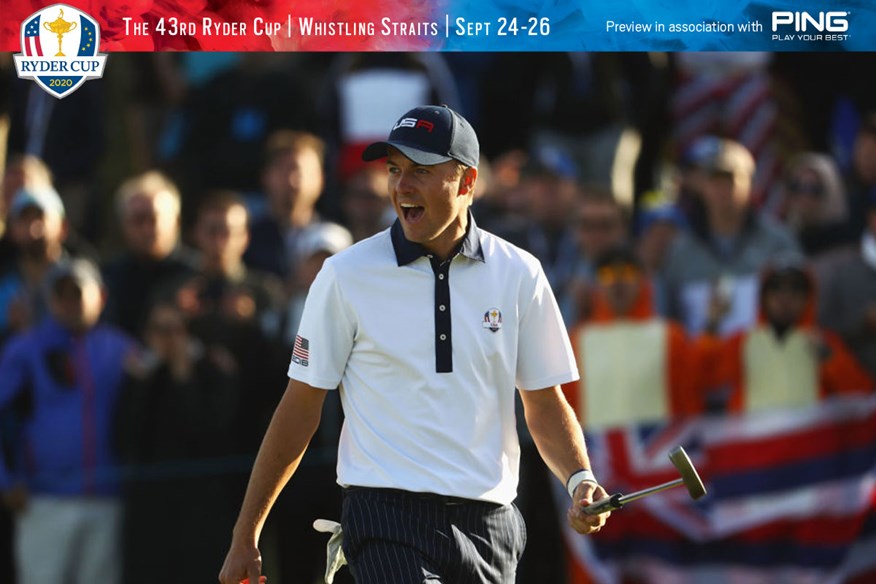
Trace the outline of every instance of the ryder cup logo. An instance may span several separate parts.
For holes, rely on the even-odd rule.
[[[502,316],[501,311],[497,308],[491,308],[484,314],[482,326],[494,333],[498,331],[502,326]]]
[[[55,4],[33,14],[22,23],[21,34],[22,54],[13,55],[19,78],[32,79],[49,94],[59,98],[65,97],[80,87],[85,81],[102,77],[107,55],[97,55],[100,39],[100,31],[98,23],[86,13],[65,4]]]

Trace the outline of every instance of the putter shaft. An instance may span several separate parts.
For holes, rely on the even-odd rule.
[[[683,479],[677,479],[662,484],[632,493],[626,495],[618,493],[585,507],[584,511],[589,514],[599,514],[611,510],[619,509],[628,503],[653,494],[685,484]]]

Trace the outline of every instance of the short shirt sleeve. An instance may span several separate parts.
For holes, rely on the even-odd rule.
[[[539,265],[536,276],[521,287],[520,310],[520,327],[518,341],[518,353],[516,379],[517,387],[523,390],[537,390],[577,380],[579,376],[575,358],[566,328],[553,293],[543,271]]]
[[[311,286],[307,296],[298,332],[293,346],[288,373],[289,377],[317,388],[326,389],[336,389],[341,382],[348,359],[352,350],[356,326],[353,312],[343,297],[336,272],[330,258],[325,263]]]

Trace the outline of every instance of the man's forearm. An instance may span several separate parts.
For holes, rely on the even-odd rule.
[[[283,488],[298,467],[309,443],[319,424],[322,406],[326,392],[293,380],[289,384],[275,412],[259,450],[251,475],[240,513],[234,529],[235,537],[250,541],[254,544],[258,541],[262,528],[270,510]]]
[[[542,458],[551,470],[564,484],[571,474],[582,468],[590,468],[590,462],[587,453],[582,430],[573,410],[566,400],[559,386],[547,389],[521,392],[527,425]]]

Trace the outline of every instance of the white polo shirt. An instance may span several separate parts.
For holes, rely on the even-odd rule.
[[[515,499],[519,467],[519,448],[515,418],[515,387],[525,390],[542,389],[578,379],[576,363],[557,304],[537,258],[478,227],[469,215],[469,230],[458,254],[442,265],[420,245],[407,241],[399,224],[328,258],[308,293],[288,376],[320,389],[340,389],[345,418],[339,446],[338,483],[344,486],[382,487],[440,494],[506,504]]]

